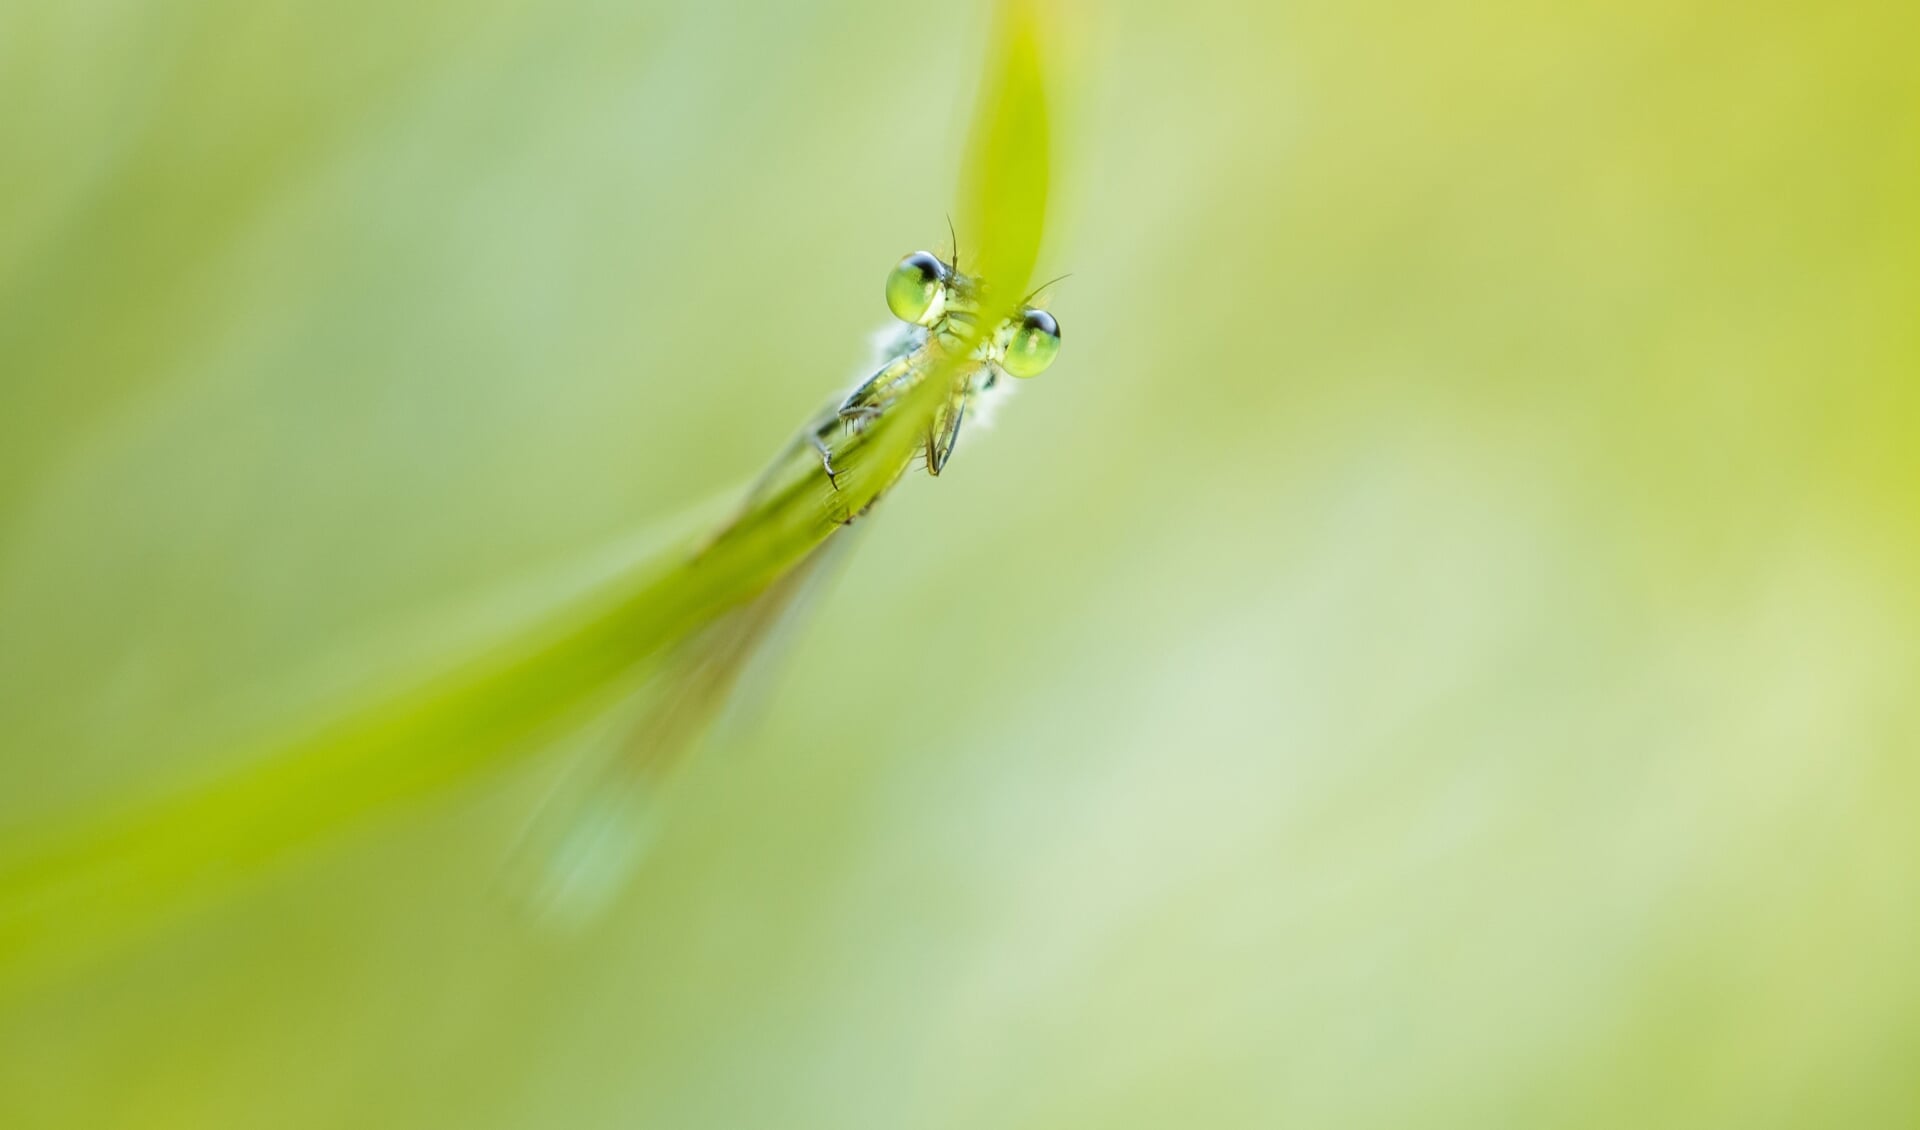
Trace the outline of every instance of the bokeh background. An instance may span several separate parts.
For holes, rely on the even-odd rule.
[[[25,1127],[629,1127],[1910,1126],[1920,1122],[1919,585],[1920,147],[1916,9],[1901,3],[1236,3],[1066,5],[1051,50],[1058,174],[1046,253],[1066,349],[947,469],[890,497],[747,724],[733,724],[677,778],[645,866],[603,917],[557,931],[500,897],[502,864],[550,780],[593,729],[361,820],[207,899],[0,970],[0,1125]],[[989,19],[972,5],[540,2],[34,4],[0,8],[0,845],[221,781],[261,745],[477,652],[673,516],[742,482],[864,357],[885,271],[905,250],[942,244]]]

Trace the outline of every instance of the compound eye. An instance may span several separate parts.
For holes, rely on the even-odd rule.
[[[1006,348],[1003,366],[1010,375],[1022,378],[1038,375],[1052,363],[1058,353],[1061,342],[1059,326],[1053,316],[1042,310],[1029,308],[1025,313],[1010,338]]]
[[[932,325],[944,310],[944,289],[951,276],[949,268],[931,253],[921,251],[907,256],[889,274],[886,285],[886,301],[891,312],[905,322],[922,325]]]

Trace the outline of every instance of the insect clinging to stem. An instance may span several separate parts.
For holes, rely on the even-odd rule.
[[[747,491],[733,515],[700,544],[688,566],[697,569],[708,550],[741,531],[769,500],[790,491],[811,491],[824,502],[831,521],[845,527],[869,511],[917,462],[935,477],[945,470],[966,421],[984,418],[984,407],[1017,380],[1037,376],[1053,363],[1062,345],[1059,321],[1032,302],[1048,283],[1010,305],[997,300],[989,283],[960,272],[952,259],[921,250],[903,257],[886,276],[883,297],[898,325],[887,331],[871,374],[809,421]],[[769,581],[757,596],[724,613],[671,650],[639,693],[629,732],[571,805],[577,813],[548,845],[537,894],[548,910],[579,910],[570,904],[599,901],[636,854],[652,815],[647,796],[719,713],[747,668],[851,543],[843,530],[831,530],[819,545]],[[868,441],[887,425],[920,428],[912,443],[886,446],[877,457]],[[855,491],[846,482],[850,464],[867,477]],[[922,412],[925,419],[896,420],[909,407]]]
[[[905,256],[886,276],[885,303],[900,325],[886,334],[875,369],[848,394],[812,420],[747,493],[743,513],[789,472],[789,460],[810,448],[829,486],[838,493],[841,474],[837,459],[857,436],[929,380],[946,380],[948,388],[932,414],[914,457],[935,477],[945,469],[966,420],[983,417],[986,405],[1010,386],[1005,378],[1032,378],[1047,369],[1060,351],[1061,329],[1053,315],[1030,303],[1058,278],[1038,288],[1009,309],[994,305],[989,284],[961,273],[955,264],[925,250]],[[856,511],[843,511],[840,521],[845,525],[871,507],[911,464],[904,461],[897,469],[884,470],[881,484]]]

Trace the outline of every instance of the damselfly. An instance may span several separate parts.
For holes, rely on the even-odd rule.
[[[816,457],[818,471],[837,494],[842,483],[837,459],[870,426],[929,379],[945,379],[949,387],[929,420],[923,442],[909,459],[881,472],[881,483],[861,496],[856,507],[840,511],[840,520],[847,525],[880,498],[915,461],[936,477],[946,466],[966,419],[984,417],[987,405],[1010,386],[1006,378],[1035,377],[1052,363],[1061,343],[1059,324],[1051,314],[1030,304],[1038,290],[1010,310],[992,306],[989,288],[928,251],[919,251],[904,258],[887,276],[885,295],[889,309],[901,324],[883,335],[877,367],[848,394],[811,421],[749,491],[740,511],[743,516],[765,495],[794,474],[796,460]]]
[[[983,419],[987,405],[1008,390],[1012,378],[1034,377],[1051,365],[1061,346],[1060,326],[1052,315],[1032,304],[1039,290],[1012,304],[996,299],[989,285],[928,251],[904,257],[886,277],[885,302],[899,324],[884,335],[876,364],[854,389],[811,420],[749,489],[734,515],[704,541],[694,560],[762,515],[770,498],[808,491],[822,500],[833,522],[845,527],[867,512],[917,463],[936,476],[945,470],[966,421]],[[704,732],[733,692],[745,669],[850,542],[840,533],[829,536],[752,599],[726,612],[672,650],[634,697],[625,736],[608,748],[609,758],[550,802],[530,845],[539,854],[535,894],[547,909],[570,917],[601,902],[644,844],[652,813],[650,800],[661,777]],[[932,406],[913,444],[889,446],[878,457],[866,441],[908,403]],[[848,464],[860,463],[860,485],[849,488]]]

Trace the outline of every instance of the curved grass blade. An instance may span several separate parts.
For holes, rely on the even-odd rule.
[[[928,378],[837,453],[837,490],[815,475],[794,475],[760,497],[718,539],[687,541],[634,566],[623,578],[531,629],[380,704],[326,726],[224,760],[251,767],[132,812],[58,821],[19,833],[0,849],[0,989],[114,945],[161,918],[207,901],[332,834],[524,755],[612,702],[648,662],[764,592],[889,489],[918,457],[964,356],[964,348],[937,362]],[[1044,222],[1048,154],[1034,6],[1005,5],[997,54],[983,89],[962,186],[984,263],[997,267],[1004,295],[1016,294],[1031,274]]]
[[[697,552],[691,539],[636,567],[617,588],[473,661],[392,700],[276,749],[237,759],[253,767],[135,813],[35,830],[0,850],[0,985],[28,959],[69,958],[113,940],[168,911],[202,901],[310,843],[403,801],[429,794],[533,749],[616,700],[619,691],[648,660],[764,591],[841,527],[835,508],[865,509],[894,482],[917,453],[937,402],[922,389],[850,443],[838,492],[810,480],[797,481],[761,501],[721,538]]]
[[[988,67],[975,110],[961,180],[961,212],[965,229],[981,241],[972,266],[997,289],[1004,304],[1017,302],[1031,283],[1044,232],[1051,173],[1051,126],[1043,63],[1042,43],[1048,23],[1044,4],[1011,0],[997,6]]]

